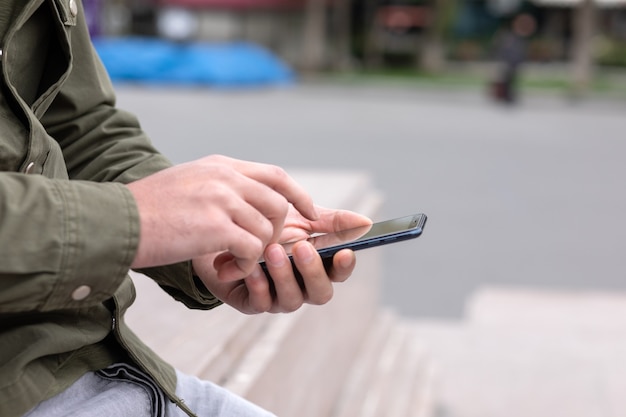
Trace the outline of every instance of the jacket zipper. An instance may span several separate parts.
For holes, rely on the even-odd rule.
[[[114,309],[112,313],[112,330],[116,339],[132,360],[143,369],[148,369],[143,363],[131,350],[121,335],[117,324],[120,319],[119,314],[119,304],[117,296],[113,295]],[[167,395],[167,391],[155,380],[154,381],[172,402],[173,402],[190,417],[199,417],[185,405],[183,399],[178,397],[175,393],[171,396]]]

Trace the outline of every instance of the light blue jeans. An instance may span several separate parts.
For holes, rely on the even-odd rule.
[[[185,413],[173,403],[167,399],[150,377],[132,366],[124,364],[118,364],[101,371],[87,373],[66,390],[52,398],[44,401],[27,413],[24,417],[108,417],[112,416],[153,417],[187,417]],[[270,417],[274,415],[238,396],[212,383],[177,371],[177,384],[176,393],[198,417]]]

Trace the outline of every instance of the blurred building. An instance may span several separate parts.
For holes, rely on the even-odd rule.
[[[563,60],[570,59],[573,52],[573,44],[577,30],[576,15],[581,12],[583,0],[531,0],[540,25],[539,31],[532,44],[531,57],[535,60]],[[594,37],[593,41],[594,57],[598,64],[626,66],[626,0],[594,0],[590,9],[588,19],[592,19]]]
[[[190,35],[197,39],[216,41],[253,41],[269,48],[290,63],[299,63],[301,57],[298,52],[302,49],[303,41],[304,12],[305,0],[161,0],[158,18],[160,32],[168,36],[168,26],[172,26],[177,14],[181,20],[184,13],[188,13],[190,21],[195,19],[194,32]]]
[[[318,67],[327,65],[336,46],[331,38],[332,34],[328,29],[328,11],[335,8],[330,6],[343,0],[317,0],[313,1],[301,0],[118,0],[108,2],[101,11],[100,21],[104,21],[105,29],[99,32],[107,35],[129,34],[143,36],[158,36],[178,41],[197,40],[216,42],[249,41],[266,47],[294,66],[299,67],[313,66]],[[309,58],[315,54],[315,62],[311,63]],[[97,23],[99,19],[89,19]]]
[[[415,55],[423,38],[431,16],[429,2],[434,0],[421,0],[420,4],[380,0],[133,0],[110,0],[98,9],[90,6],[88,12],[101,14],[99,18],[91,17],[95,34],[111,35],[128,34],[146,36],[159,36],[179,40],[192,39],[218,42],[249,41],[263,45],[297,68],[311,69],[349,67],[366,56],[388,56]],[[91,4],[101,0],[84,0]]]
[[[571,59],[575,49],[576,15],[583,0],[108,0],[84,0],[89,13],[101,13],[100,20],[92,18],[94,32],[106,34],[130,33],[137,35],[160,36],[178,40],[197,39],[217,42],[228,41],[250,41],[264,46],[297,69],[347,68],[362,64],[371,67],[408,66],[420,65],[434,50],[443,59],[457,61],[477,61],[493,59],[493,36],[518,13],[528,13],[536,19],[538,29],[528,41],[528,59],[539,62],[562,62]],[[586,18],[594,20],[594,59],[602,64],[626,66],[626,0],[594,0],[593,16]]]

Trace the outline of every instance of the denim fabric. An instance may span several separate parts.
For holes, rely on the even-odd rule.
[[[208,381],[201,380],[193,376],[186,375],[177,370],[177,384],[176,393],[178,397],[183,399],[186,406],[196,413],[197,417],[211,417],[215,416],[224,417],[275,417],[273,414],[242,398]],[[187,417],[183,411],[177,408],[175,404],[170,402],[167,407],[165,417]]]
[[[187,417],[186,413],[166,398],[163,393],[149,376],[135,367],[125,364],[117,364],[100,371],[87,373],[65,391],[41,403],[23,417],[99,417],[122,416],[145,417]],[[195,412],[198,417],[272,417],[272,414],[236,395],[212,383],[177,371],[177,395],[184,400],[185,405]]]
[[[153,400],[145,387],[138,383],[120,379],[111,379],[94,372],[88,372],[66,390],[55,396],[41,403],[23,417],[78,417],[145,416],[154,416],[163,417],[154,413]]]

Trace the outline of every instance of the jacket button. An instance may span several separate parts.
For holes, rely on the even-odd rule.
[[[23,169],[23,173],[28,174],[34,173],[33,172],[33,170],[35,166],[35,163],[33,162],[29,162],[26,167]]]
[[[74,290],[71,295],[72,299],[76,301],[80,301],[85,299],[85,298],[89,296],[91,289],[89,286],[85,285],[81,285]]]
[[[69,2],[69,6],[70,12],[74,18],[75,17],[76,17],[78,13],[78,8],[76,0],[71,0]]]

